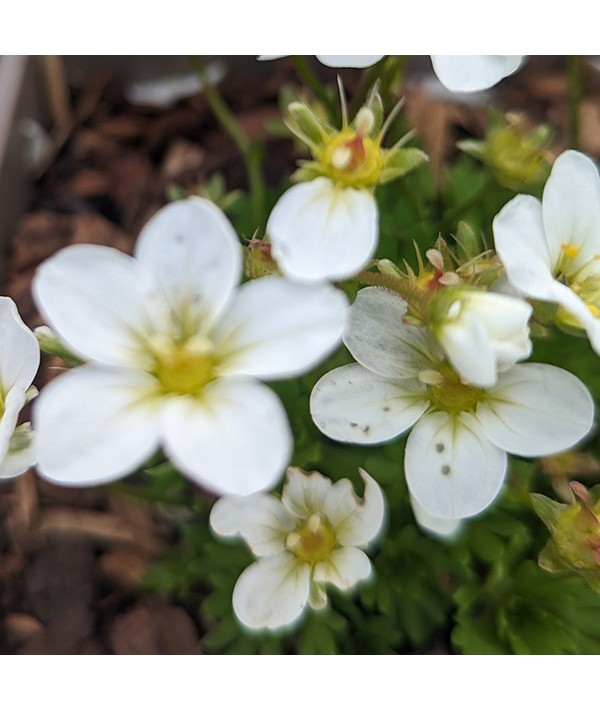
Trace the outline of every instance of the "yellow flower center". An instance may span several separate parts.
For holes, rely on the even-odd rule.
[[[344,186],[362,188],[377,184],[383,165],[382,152],[378,141],[371,139],[368,135],[346,128],[334,136],[323,146],[315,157],[319,163],[323,172],[335,182]]]
[[[428,397],[435,409],[455,414],[462,412],[474,412],[478,403],[489,395],[486,390],[468,385],[461,382],[459,377],[453,369],[447,364],[443,363],[434,371],[423,371],[420,381],[427,384]]]
[[[182,395],[187,394],[195,395],[200,393],[204,386],[216,377],[215,372],[216,361],[213,344],[209,339],[199,336],[194,336],[180,343],[166,337],[155,338],[152,344],[154,364],[151,372],[158,380],[162,390],[166,393]]]
[[[289,534],[286,541],[286,547],[296,555],[301,562],[313,563],[327,559],[336,544],[335,534],[325,518],[317,513],[311,515],[309,519],[295,531]]]

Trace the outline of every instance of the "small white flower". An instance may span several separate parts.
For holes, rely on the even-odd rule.
[[[80,245],[65,248],[41,265],[34,282],[34,294],[41,312],[68,350],[88,362],[53,380],[42,392],[33,411],[39,446],[39,472],[48,479],[67,485],[87,485],[110,482],[136,470],[160,447],[183,473],[199,484],[219,493],[249,494],[275,484],[290,460],[292,440],[285,412],[276,395],[258,379],[277,379],[305,372],[339,343],[347,309],[346,297],[332,286],[307,287],[269,276],[236,287],[241,275],[241,249],[233,228],[218,207],[198,197],[170,204],[158,212],[143,229],[132,257],[106,246]]]
[[[530,195],[520,195],[511,200],[494,219],[493,226],[496,250],[504,266],[510,283],[521,293],[533,298],[560,304],[558,319],[569,325],[585,329],[595,351],[600,354],[600,178],[593,162],[582,154],[571,150],[563,153],[556,160],[544,190],[542,202]]]
[[[346,278],[353,275],[362,269],[373,255],[378,239],[378,213],[377,204],[371,192],[365,189],[342,186],[325,177],[320,177],[311,181],[295,185],[285,192],[272,210],[267,226],[267,232],[272,242],[272,253],[283,273],[290,278],[300,282],[316,282]]]
[[[448,308],[432,326],[433,332],[453,367],[465,382],[481,387],[489,387],[495,384],[498,373],[529,357],[532,347],[529,337],[528,323],[532,310],[531,306],[521,299],[495,293],[449,287],[441,292],[445,302],[449,302]]]
[[[317,609],[323,607],[327,601],[325,585],[330,584],[345,591],[371,574],[371,563],[363,550],[380,530],[384,518],[385,506],[381,489],[367,473],[358,469],[365,483],[363,502],[358,501],[348,478],[333,483],[316,471],[308,474],[297,468],[289,468],[281,498],[261,492],[247,497],[224,497],[218,500],[211,511],[210,523],[214,531],[223,536],[241,536],[259,559],[244,571],[236,583],[233,594],[234,611],[241,622],[253,629],[274,628],[290,624],[298,618],[308,604]]]
[[[37,392],[31,385],[39,366],[40,352],[36,338],[21,320],[14,302],[9,297],[0,297],[0,479],[7,479],[20,475],[36,462],[34,444],[29,424],[17,425],[19,413],[25,404]]]
[[[499,374],[497,383],[486,390],[466,385],[444,359],[435,341],[425,329],[403,324],[407,304],[396,294],[378,287],[369,287],[360,291],[352,307],[344,342],[358,363],[337,368],[319,379],[311,395],[311,415],[322,433],[338,441],[372,445],[392,440],[412,428],[406,444],[405,469],[408,487],[413,497],[429,516],[440,519],[459,519],[476,515],[492,502],[502,486],[507,464],[507,452],[528,457],[555,453],[573,446],[588,433],[592,425],[594,408],[590,393],[575,376],[557,367],[541,364],[518,364]]]

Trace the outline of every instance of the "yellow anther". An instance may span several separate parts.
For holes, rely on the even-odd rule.
[[[336,170],[343,170],[349,167],[353,158],[352,150],[347,146],[343,145],[338,147],[332,152],[331,159],[331,163]]]
[[[576,257],[579,253],[580,249],[578,246],[571,244],[566,243],[562,243],[561,248],[564,253],[566,257],[571,259]]]

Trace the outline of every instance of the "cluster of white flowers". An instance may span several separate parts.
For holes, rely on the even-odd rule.
[[[477,515],[495,501],[507,473],[508,453],[525,457],[545,456],[573,447],[591,431],[594,415],[593,398],[579,378],[556,366],[525,362],[532,353],[529,324],[534,309],[526,298],[556,303],[556,324],[587,332],[594,349],[600,354],[600,178],[595,165],[582,154],[569,150],[556,160],[541,201],[523,194],[511,200],[493,220],[495,248],[513,293],[486,288],[445,264],[439,250],[428,250],[431,265],[403,291],[398,280],[360,289],[351,307],[343,291],[328,282],[352,277],[368,267],[378,241],[378,210],[374,187],[405,174],[425,159],[420,150],[381,146],[387,127],[374,92],[351,123],[344,112],[342,129],[334,129],[299,103],[291,111],[290,128],[309,145],[314,159],[301,168],[301,181],[281,196],[269,218],[266,231],[278,272],[242,284],[242,248],[232,225],[214,203],[193,197],[165,206],[142,228],[132,257],[109,247],[84,244],[62,249],[39,268],[32,286],[37,307],[61,345],[81,363],[47,384],[34,404],[33,425],[17,423],[20,411],[35,392],[31,385],[39,364],[38,341],[20,319],[12,300],[0,296],[0,479],[17,476],[35,463],[40,476],[67,487],[108,483],[136,471],[160,450],[186,477],[219,497],[209,519],[216,534],[242,537],[258,559],[239,577],[232,598],[237,617],[249,628],[273,628],[294,623],[308,604],[317,610],[326,604],[326,584],[346,591],[372,573],[365,550],[381,530],[385,515],[384,497],[375,480],[361,469],[365,496],[359,501],[349,480],[332,481],[318,473],[289,468],[281,496],[265,493],[279,482],[293,454],[293,437],[283,405],[265,382],[307,373],[343,342],[356,362],[331,370],[314,385],[309,412],[320,431],[335,441],[365,445],[383,444],[407,432],[404,471],[416,519],[422,528],[444,536],[454,534],[463,519]],[[440,80],[452,90],[473,91],[489,87],[520,67],[523,57],[433,57],[433,66]],[[368,66],[382,57],[318,57],[329,66]]]

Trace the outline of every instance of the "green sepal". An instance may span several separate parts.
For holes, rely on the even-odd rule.
[[[486,162],[487,155],[485,142],[473,139],[464,139],[456,143],[456,146],[465,153],[483,162]]]
[[[568,508],[568,504],[562,504],[551,499],[541,494],[535,493],[531,493],[531,498],[533,507],[536,513],[544,523],[550,532],[553,532],[559,517],[564,510]]]
[[[378,135],[382,127],[384,118],[384,113],[385,111],[382,99],[378,91],[374,90],[370,95],[365,105],[373,113],[374,123],[372,130],[370,132],[371,137],[374,137]]]
[[[538,556],[538,565],[543,569],[550,573],[573,572],[573,566],[569,565],[561,556],[555,543],[551,540],[549,540]]]
[[[402,149],[391,150],[386,156],[384,165],[377,183],[384,184],[405,175],[429,160],[427,154],[423,151],[419,149],[411,147]]]
[[[325,141],[336,133],[334,129],[321,119],[310,109],[304,104],[298,101],[290,103],[287,109],[287,116],[284,122],[288,129],[298,138],[303,142],[308,145],[313,152],[321,147]]]
[[[481,240],[473,228],[468,223],[462,220],[458,224],[455,239],[461,254],[465,261],[468,261],[478,256],[482,250]]]

